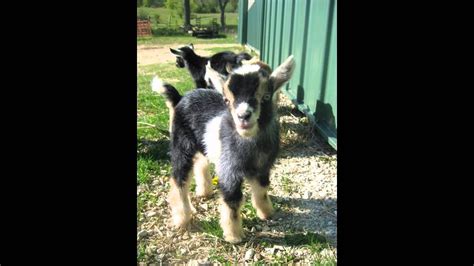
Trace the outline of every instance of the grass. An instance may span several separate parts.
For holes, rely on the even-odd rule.
[[[184,32],[178,27],[183,24],[183,19],[178,16],[175,11],[164,8],[150,8],[142,7],[142,9],[149,13],[152,23],[152,30],[154,36],[138,38],[137,41],[138,44],[160,44],[183,43],[190,43],[188,42],[197,43],[236,43],[237,19],[238,13],[225,13],[226,21],[227,34],[222,34],[217,38],[195,38]],[[220,24],[220,13],[204,13],[202,14],[192,13],[191,18],[198,17],[201,18],[201,25],[205,26],[211,23],[212,19],[216,18],[218,23]],[[158,23],[155,18],[156,14],[160,17]],[[191,24],[195,24],[195,20],[191,19]]]
[[[222,238],[223,236],[223,232],[221,227],[217,218],[213,218],[210,220],[203,220],[199,222],[200,224],[200,226],[203,231],[204,232],[210,235],[217,236],[215,237]]]
[[[191,78],[185,69],[177,69],[172,62],[168,64],[147,66],[140,69],[142,73],[138,75],[138,87],[137,100],[138,104],[137,117],[137,185],[144,185],[149,184],[158,176],[168,176],[171,169],[168,153],[169,147],[169,138],[167,134],[169,122],[168,117],[169,115],[168,110],[162,97],[151,91],[150,83],[155,73],[165,80],[178,80],[172,84],[182,93],[186,92],[194,84]],[[143,215],[141,212],[146,204],[157,202],[156,197],[148,193],[142,193],[138,198],[137,208],[139,219]]]
[[[168,9],[163,7],[158,8],[144,7],[139,8],[149,13],[151,18],[152,22],[156,23],[155,18],[156,14],[159,16],[159,20],[157,24],[161,26],[166,26],[170,25],[174,26],[178,26],[183,24],[183,19],[178,16],[176,11]],[[201,24],[204,25],[209,24],[215,18],[220,25],[220,13],[191,13],[191,24],[194,24],[195,22],[194,18],[201,18]],[[225,14],[226,26],[232,27],[236,27],[238,22],[238,13],[234,13],[226,12]]]
[[[226,259],[219,250],[213,249],[211,249],[209,253],[209,257],[211,261],[222,263],[224,263],[224,265],[227,265],[228,261]]]
[[[281,182],[283,190],[288,193],[292,193],[295,189],[294,185],[293,185],[292,181],[287,175],[283,175],[281,179]]]
[[[215,38],[199,38],[193,37],[189,35],[171,36],[162,36],[142,37],[137,39],[137,44],[142,45],[156,45],[173,44],[180,43],[187,44],[185,43],[202,44],[225,44],[236,43],[236,35],[232,34],[228,34],[228,35]]]

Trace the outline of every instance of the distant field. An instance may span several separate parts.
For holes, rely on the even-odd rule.
[[[140,9],[144,10],[149,13],[153,22],[159,27],[168,27],[166,26],[176,27],[183,24],[183,19],[178,16],[175,11],[164,8],[153,8],[141,7],[136,10]],[[204,13],[200,14],[196,13],[191,13],[191,24],[195,24],[194,17],[200,17],[202,25],[211,23],[212,19],[215,18],[220,25],[220,13]],[[226,11],[225,16],[226,20],[226,24],[231,28],[237,28],[237,21],[238,13],[227,13]],[[155,15],[159,15],[159,20],[156,24]]]

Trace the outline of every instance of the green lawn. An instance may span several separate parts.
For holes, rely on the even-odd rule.
[[[216,38],[199,38],[193,37],[189,35],[173,36],[159,36],[145,37],[141,37],[137,39],[137,44],[140,45],[147,44],[151,45],[162,44],[188,44],[186,43],[200,44],[204,43],[209,44],[221,44],[236,43],[237,37],[235,34],[226,34],[228,35]]]
[[[164,8],[157,8],[141,7],[136,9],[138,13],[138,9],[144,10],[149,13],[154,23],[155,15],[159,15],[159,20],[158,24],[163,25],[183,25],[183,19],[178,16],[175,11]],[[201,17],[201,23],[204,24],[210,23],[214,17],[220,25],[220,13],[191,13],[191,19],[192,17],[191,23],[194,24],[194,17]],[[237,27],[237,21],[238,13],[230,13],[226,12],[225,15],[226,21],[226,25]]]
[[[137,38],[137,44],[160,44],[183,43],[188,43],[188,40],[193,40],[192,43],[232,43],[236,42],[237,34],[237,23],[238,13],[226,13],[226,24],[227,30],[225,34],[221,32],[219,37],[210,39],[198,38],[193,37],[186,33],[185,33],[178,27],[183,24],[183,19],[178,16],[175,11],[164,8],[152,8],[142,7],[137,9],[137,14],[139,10],[143,10],[151,16],[153,35],[152,37]],[[197,17],[201,18],[201,25],[207,25],[211,23],[212,19],[217,19],[217,22],[220,26],[220,13],[205,13],[201,14],[195,13],[191,13],[191,24],[195,24],[196,22],[194,18]],[[156,17],[157,14],[159,17],[157,21]]]

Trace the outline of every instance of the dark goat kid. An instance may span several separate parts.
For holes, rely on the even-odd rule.
[[[214,90],[196,89],[181,97],[174,87],[155,77],[152,84],[154,90],[165,96],[169,108],[174,109],[174,116],[172,120],[170,145],[172,169],[171,188],[168,201],[171,207],[173,223],[177,227],[186,228],[195,210],[192,205],[189,196],[190,173],[194,172],[196,183],[196,196],[206,197],[212,194],[211,178],[208,170],[210,161],[215,164],[221,194],[220,221],[225,241],[237,243],[243,240],[242,221],[240,210],[243,201],[242,184],[245,180],[250,184],[252,193],[252,203],[260,219],[268,219],[273,213],[272,203],[268,194],[270,171],[276,159],[279,148],[279,124],[276,114],[276,107],[272,100],[273,94],[291,78],[295,63],[291,56],[270,74],[269,67],[260,62],[259,64],[246,64],[232,71],[227,80],[222,82],[223,95]]]
[[[188,44],[190,45],[183,46],[177,49],[170,48],[170,50],[176,57],[176,66],[179,68],[187,68],[193,79],[196,85],[196,88],[216,88],[213,83],[221,83],[218,81],[211,81],[210,78],[206,77],[206,65],[210,64],[210,67],[220,74],[222,79],[226,79],[229,74],[229,71],[242,65],[242,60],[250,60],[251,56],[245,52],[237,54],[230,52],[222,52],[215,54],[210,57],[204,57],[200,56],[195,53],[193,44]],[[222,92],[219,86],[218,90]]]

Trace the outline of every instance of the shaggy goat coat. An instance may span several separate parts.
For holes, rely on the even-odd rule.
[[[270,182],[270,170],[276,159],[279,147],[279,124],[276,118],[276,107],[272,101],[273,95],[283,84],[289,80],[294,69],[293,57],[291,56],[270,75],[267,69],[258,64],[242,66],[231,73],[227,81],[222,85],[223,95],[214,90],[196,89],[181,97],[173,86],[164,84],[155,77],[152,85],[154,90],[159,92],[167,98],[168,106],[174,110],[171,128],[171,158],[172,168],[171,189],[169,197],[174,224],[178,227],[185,227],[189,222],[194,209],[190,201],[188,189],[193,169],[197,184],[196,191],[197,196],[207,196],[212,193],[208,168],[209,161],[215,164],[219,180],[219,188],[222,194],[220,224],[223,229],[225,240],[234,243],[241,242],[243,235],[241,224],[240,207],[243,200],[241,185],[245,179],[250,183],[252,190],[252,204],[257,210],[257,216],[261,219],[268,219],[274,211],[267,192]]]

